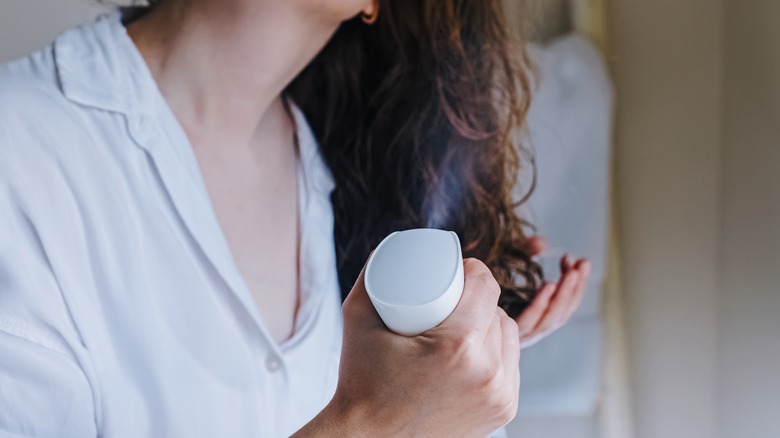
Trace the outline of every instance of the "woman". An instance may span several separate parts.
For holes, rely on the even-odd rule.
[[[509,136],[523,122],[528,103],[528,78],[524,65],[512,60],[498,0],[392,0],[380,4],[368,0],[165,0],[151,7],[117,11],[60,36],[50,47],[0,68],[0,342],[0,430],[13,436],[372,436],[395,435],[450,436],[486,435],[511,420],[517,404],[519,345],[531,343],[563,324],[578,305],[590,267],[586,260],[562,260],[560,281],[542,286],[538,267],[530,259],[542,249],[540,239],[526,239],[510,194],[519,162]],[[452,316],[438,327],[414,339],[394,335],[385,328],[368,301],[358,272],[373,246],[391,230],[432,225],[457,231],[462,239],[467,260],[464,296]],[[354,285],[340,312],[341,298]]]

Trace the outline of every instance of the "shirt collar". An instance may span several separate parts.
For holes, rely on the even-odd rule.
[[[156,85],[142,57],[128,35],[121,19],[127,10],[121,8],[101,15],[94,21],[66,31],[54,42],[54,52],[58,75],[63,93],[67,98],[79,104],[133,116],[139,113],[151,113],[153,106],[153,95],[148,84]]]
[[[129,36],[123,23],[123,18],[137,12],[136,8],[120,8],[100,16],[93,22],[66,31],[53,43],[58,75],[63,93],[68,99],[82,105],[124,114],[131,121],[149,119],[157,114],[160,92],[155,81],[142,56]],[[298,127],[298,136],[301,143],[301,158],[313,188],[321,193],[329,194],[335,186],[333,178],[318,149],[318,145],[303,114],[294,103],[292,107]]]

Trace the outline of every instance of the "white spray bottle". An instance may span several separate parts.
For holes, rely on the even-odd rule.
[[[464,269],[459,237],[453,232],[431,229],[415,229],[391,234],[383,240],[373,253],[367,265],[364,279],[367,292],[378,313],[389,329],[401,335],[414,336],[434,328],[446,319],[456,307],[462,295],[464,284]]]

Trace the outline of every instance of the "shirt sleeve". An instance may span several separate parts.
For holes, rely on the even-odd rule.
[[[502,427],[502,428],[494,432],[490,437],[491,438],[507,438],[507,436],[506,427]]]
[[[97,436],[93,412],[92,396],[90,386],[78,364],[70,358],[56,351],[0,329],[0,395],[0,437],[93,437]]]
[[[34,226],[15,203],[7,185],[0,181],[0,438],[13,437],[96,437],[97,433],[94,398],[92,387],[82,364],[87,356],[71,320],[55,276],[50,267]]]

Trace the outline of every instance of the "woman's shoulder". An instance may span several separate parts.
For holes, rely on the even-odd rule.
[[[33,133],[43,126],[49,126],[66,120],[72,121],[73,112],[70,103],[65,97],[59,84],[54,58],[53,44],[43,49],[22,58],[0,65],[0,128],[0,135],[15,138]]]
[[[88,159],[95,155],[95,147],[110,147],[117,141],[111,136],[120,134],[116,129],[102,129],[110,123],[125,123],[124,119],[145,108],[139,102],[140,96],[152,93],[148,88],[136,87],[138,67],[133,64],[143,62],[133,56],[129,39],[120,21],[119,11],[115,11],[99,16],[93,21],[66,30],[45,48],[22,58],[0,65],[0,156],[40,153],[49,155],[54,160],[76,161],[80,158]],[[97,134],[105,134],[103,139]]]
[[[69,153],[71,145],[83,143],[88,132],[88,128],[75,103],[67,98],[63,92],[60,74],[57,69],[53,43],[45,48],[22,58],[0,65],[0,178],[6,180],[16,173],[21,172],[29,173],[45,167],[49,163],[60,160]]]
[[[0,190],[32,211],[47,211],[54,207],[63,208],[72,197],[68,176],[78,176],[78,163],[91,159],[85,153],[89,148],[89,125],[80,114],[74,103],[65,98],[58,83],[51,46],[19,60],[0,65]]]

